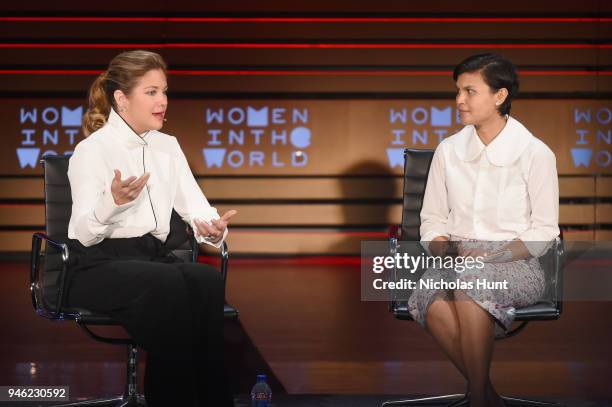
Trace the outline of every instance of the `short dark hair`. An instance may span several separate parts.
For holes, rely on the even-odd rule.
[[[502,116],[510,113],[512,100],[518,94],[519,86],[519,80],[516,68],[509,60],[499,55],[491,53],[472,55],[457,65],[453,72],[453,78],[456,83],[459,76],[464,73],[471,73],[480,71],[485,83],[495,92],[502,88],[506,88],[508,92],[506,100],[498,107],[498,111]]]

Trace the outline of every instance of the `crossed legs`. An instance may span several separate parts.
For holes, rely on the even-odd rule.
[[[470,407],[491,407],[504,406],[503,402],[492,386],[489,374],[493,350],[494,334],[494,323],[491,316],[462,291],[453,291],[454,299],[447,300],[438,296],[431,304],[427,313],[426,325],[428,331],[434,338],[455,366],[468,382],[468,389],[470,393]]]

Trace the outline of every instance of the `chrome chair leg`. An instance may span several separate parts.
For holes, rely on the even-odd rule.
[[[136,346],[133,344],[129,344],[127,348],[128,352],[128,359],[126,373],[127,380],[124,395],[121,397],[117,397],[105,399],[86,400],[78,402],[74,402],[66,404],[55,405],[52,407],[75,407],[98,406],[121,407],[146,407],[145,398],[141,395],[138,394],[138,387],[137,370],[138,364],[137,355],[138,351]]]
[[[469,406],[469,398],[467,394],[452,394],[454,395],[436,396],[410,399],[386,401],[381,404],[381,407],[390,407],[413,406],[432,404],[438,404],[450,401],[450,404],[444,405],[447,407],[464,407]],[[535,407],[565,407],[563,403],[541,401],[510,397],[503,396],[501,397],[508,406]]]
[[[114,407],[131,407],[146,406],[146,404],[143,396],[139,395],[137,387],[138,383],[137,374],[138,362],[137,358],[138,352],[136,345],[132,344],[128,344],[128,360],[126,373],[127,381],[124,396]]]
[[[125,391],[125,395],[127,399],[137,396],[137,387],[138,383],[137,378],[137,369],[138,365],[137,358],[137,347],[133,344],[128,344],[128,360],[126,374],[127,381]]]
[[[123,397],[114,397],[116,398],[100,399],[89,400],[70,402],[72,403],[53,405],[53,407],[74,407],[97,406],[104,406],[115,407],[119,403],[123,401]]]
[[[115,407],[146,407],[146,403],[143,395],[136,395],[135,396],[125,399],[125,398],[115,405]]]
[[[465,404],[454,404],[461,401],[467,401],[465,394],[451,394],[453,395],[436,396],[419,398],[399,400],[386,401],[381,404],[381,407],[389,407],[412,406],[432,404],[439,404],[445,402],[453,402],[449,405],[458,406]]]
[[[469,406],[469,397],[467,394],[462,397],[462,398],[447,405],[446,407],[460,407]]]
[[[548,402],[532,400],[518,398],[508,397],[502,396],[502,398],[506,404],[511,406],[514,405],[518,406],[541,407],[564,407],[564,404],[553,402]]]
[[[52,405],[52,407],[87,407],[91,406],[124,407],[146,407],[146,402],[144,396],[140,395],[134,395],[136,396],[126,398],[125,396],[105,399],[100,399],[77,401],[66,404]]]

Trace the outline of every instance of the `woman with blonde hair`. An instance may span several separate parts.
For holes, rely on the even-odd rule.
[[[161,56],[150,51],[136,50],[118,54],[92,85],[89,94],[89,108],[84,117],[84,130],[87,137],[77,145],[70,160],[68,174],[71,185],[73,204],[68,233],[72,253],[76,254],[77,262],[71,271],[67,301],[69,305],[109,314],[121,323],[139,346],[146,350],[145,397],[149,406],[233,406],[233,400],[225,375],[223,355],[223,322],[224,284],[220,273],[206,265],[181,262],[169,253],[165,243],[170,231],[170,220],[173,209],[193,228],[198,242],[219,247],[227,234],[227,222],[237,212],[229,211],[221,217],[206,199],[194,178],[176,138],[160,132],[168,104],[167,94],[166,65]]]

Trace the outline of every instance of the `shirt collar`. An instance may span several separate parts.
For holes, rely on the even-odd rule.
[[[146,131],[139,136],[116,111],[112,107],[108,119],[108,123],[113,129],[112,134],[128,147],[135,147],[143,145],[147,145],[146,137],[150,131]]]
[[[488,146],[484,145],[478,136],[475,128],[471,125],[465,127],[458,133],[458,137],[455,146],[455,152],[460,159],[467,162],[475,160],[484,151],[488,159],[493,165],[500,166],[505,166],[510,164],[517,160],[524,151],[533,137],[529,131],[519,122],[508,115],[507,123],[499,134],[493,140]]]

